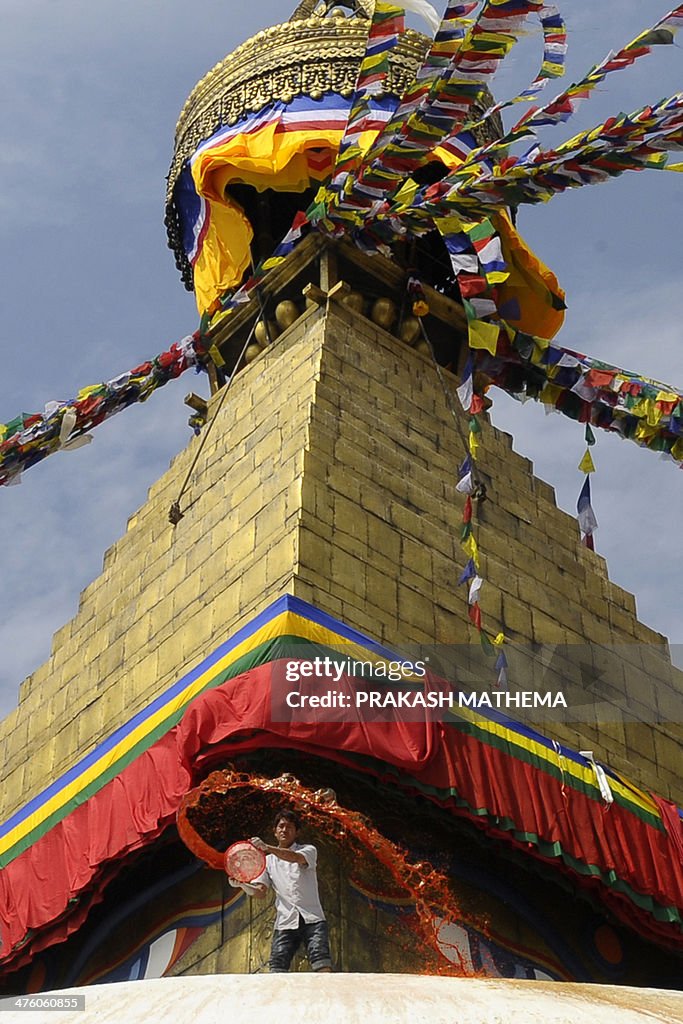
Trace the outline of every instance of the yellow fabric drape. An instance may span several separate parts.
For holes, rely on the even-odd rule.
[[[539,259],[513,226],[507,214],[501,210],[490,218],[501,240],[504,259],[510,272],[508,279],[498,286],[501,304],[517,299],[520,310],[520,318],[506,317],[512,325],[525,333],[544,339],[553,339],[564,323],[564,310],[555,308],[552,296],[564,304],[565,294],[553,272]]]
[[[274,125],[269,125],[257,132],[237,135],[223,145],[198,154],[192,161],[192,172],[198,194],[213,201],[222,202],[226,186],[236,183],[248,184],[259,190],[271,188],[282,191],[297,192],[305,190],[316,175],[310,159],[310,150],[325,150],[332,156],[337,154],[343,133],[339,130],[292,130],[276,133]]]
[[[209,223],[201,250],[194,266],[194,287],[196,302],[201,315],[215,300],[227,290],[236,286],[242,279],[250,264],[253,229],[239,205],[229,200],[214,202],[207,200]]]
[[[202,251],[194,266],[194,287],[199,310],[202,314],[225,290],[238,286],[250,262],[250,247],[253,236],[252,228],[238,204],[226,197],[226,187],[238,183],[250,185],[260,191],[268,189],[290,192],[303,192],[312,182],[328,175],[344,134],[340,129],[325,128],[279,131],[275,122],[256,131],[235,135],[222,144],[199,149],[192,161],[192,172],[196,190],[207,202],[210,220]],[[552,338],[562,326],[564,311],[553,308],[551,295],[565,298],[554,274],[537,258],[512,225],[506,213],[495,213],[491,219],[502,240],[503,254],[510,272],[509,279],[499,286],[502,303],[517,298],[521,313],[519,320],[509,318],[512,325],[525,332],[542,338]],[[439,148],[435,153],[449,167],[457,166],[457,159]],[[359,141],[363,150],[369,148],[378,133],[367,131]]]
[[[194,266],[194,285],[197,304],[201,315],[223,292],[240,284],[251,258],[250,249],[253,231],[239,204],[226,198],[225,191],[229,185],[239,183],[250,185],[260,191],[268,189],[290,192],[303,192],[321,173],[321,167],[328,171],[339,148],[343,134],[341,130],[298,130],[276,133],[276,124],[270,124],[255,132],[236,135],[222,145],[198,152],[192,162],[192,172],[196,190],[207,201],[210,222],[201,253]]]

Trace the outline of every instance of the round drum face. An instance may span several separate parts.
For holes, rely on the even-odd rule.
[[[249,841],[240,841],[231,845],[225,853],[225,868],[228,875],[238,881],[247,883],[252,881],[264,871],[266,864],[265,855]]]

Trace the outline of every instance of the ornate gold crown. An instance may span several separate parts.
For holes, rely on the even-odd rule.
[[[184,166],[202,142],[210,138],[220,127],[234,124],[242,117],[279,101],[287,103],[301,94],[317,98],[330,91],[349,97],[353,92],[366,46],[375,0],[302,0],[288,22],[263,30],[245,42],[211,69],[193,89],[181,112],[176,128],[174,153],[168,177],[166,219],[169,246],[175,253],[176,263],[186,287],[192,290],[192,270],[183,250],[178,216],[173,199],[175,186]],[[389,55],[389,70],[385,86],[386,94],[401,96],[413,80],[431,44],[431,39],[408,28]],[[341,13],[342,6],[350,12],[347,17]],[[488,125],[481,137],[492,131]]]
[[[278,101],[289,102],[296,96],[303,95],[319,98],[326,92],[335,92],[347,97],[352,94],[367,41],[369,22],[363,17],[332,16],[313,16],[302,19],[296,18],[262,31],[244,43],[210,70],[193,89],[181,112],[176,129],[174,154],[169,175],[168,192],[169,199],[183,165],[200,143],[208,138],[221,126],[234,124],[243,116]],[[429,46],[429,39],[417,32],[408,30],[391,53],[386,92],[400,96],[410,83]]]

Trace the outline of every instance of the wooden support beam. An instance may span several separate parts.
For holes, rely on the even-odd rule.
[[[184,397],[184,404],[203,415],[207,413],[208,409],[208,405],[205,399],[191,392]]]
[[[336,253],[336,246],[327,242],[320,255],[320,286],[323,291],[329,292],[333,286],[337,283],[338,277],[338,273]]]
[[[345,296],[349,294],[353,290],[346,282],[340,281],[330,289],[328,293],[328,300],[331,302],[341,302]]]
[[[206,366],[210,387],[210,393],[212,396],[216,394],[220,387],[219,375],[216,367],[212,361],[208,361]]]
[[[320,307],[326,306],[328,298],[327,293],[310,281],[302,290],[302,294],[306,300],[310,300]]]

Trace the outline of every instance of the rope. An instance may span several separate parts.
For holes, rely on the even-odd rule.
[[[261,318],[257,317],[249,333],[238,358],[227,382],[224,386],[222,395],[216,407],[215,413],[203,432],[197,450],[181,487],[176,501],[172,503],[169,509],[168,517],[172,526],[176,526],[185,515],[180,507],[180,501],[187,487],[205,443],[223,405],[228,392],[235,377],[242,364],[246,351],[252,340]],[[268,329],[266,324],[266,332],[268,337]]]
[[[450,389],[443,373],[442,368],[437,359],[433,345],[427,333],[423,317],[418,317],[422,337],[428,346],[435,369],[444,394],[445,400],[463,444],[466,455],[469,454],[469,446],[463,430],[463,425]],[[475,460],[472,458],[472,478],[475,484],[475,491],[472,496],[478,500],[486,500],[486,487],[479,475]]]

